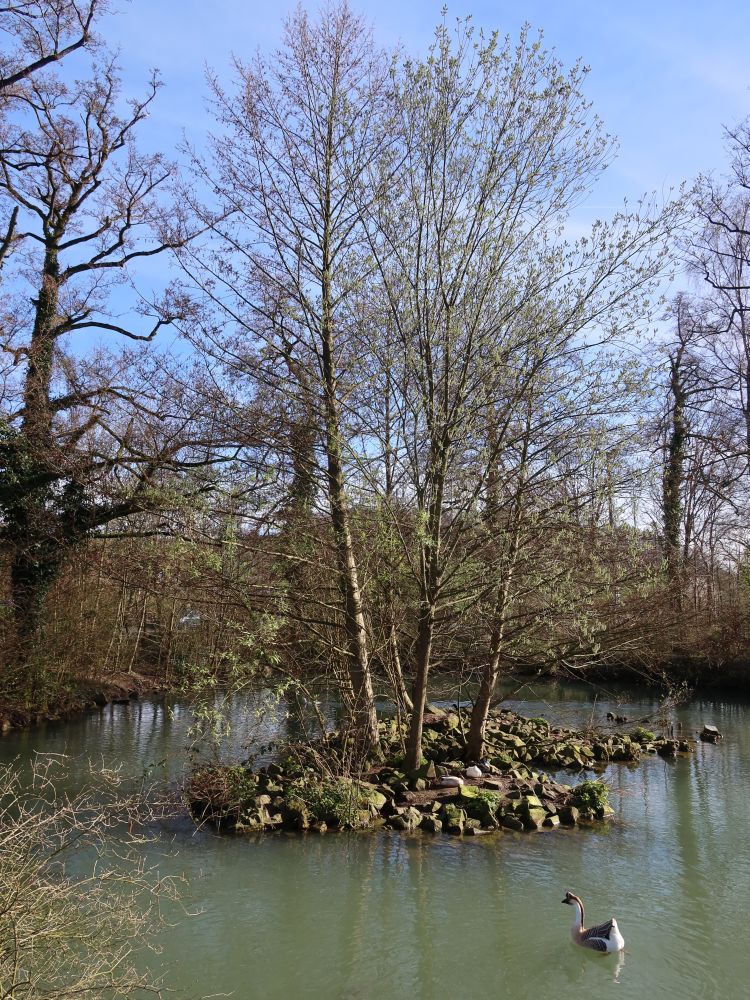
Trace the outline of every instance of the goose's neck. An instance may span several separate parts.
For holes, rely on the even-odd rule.
[[[573,900],[572,904],[574,908],[575,914],[573,929],[575,931],[579,931],[583,929],[584,923],[584,911],[582,903],[577,900]]]

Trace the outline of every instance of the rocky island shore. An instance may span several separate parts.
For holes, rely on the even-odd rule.
[[[186,794],[195,819],[238,834],[283,830],[324,832],[330,829],[369,829],[383,826],[397,830],[477,836],[499,830],[532,831],[609,821],[615,814],[608,801],[608,785],[594,777],[573,785],[557,780],[560,771],[602,771],[612,760],[636,765],[645,753],[673,757],[693,751],[697,742],[691,738],[660,737],[639,725],[623,731],[554,727],[544,718],[527,718],[507,710],[493,712],[486,727],[486,758],[468,763],[463,759],[464,733],[468,715],[462,710],[445,711],[431,708],[424,718],[424,759],[418,770],[406,771],[402,767],[404,728],[396,718],[379,722],[383,760],[366,762],[354,777],[343,765],[353,750],[342,733],[330,732],[315,745],[276,745],[276,761],[256,768],[251,760],[239,765],[217,765],[196,769],[189,781]]]

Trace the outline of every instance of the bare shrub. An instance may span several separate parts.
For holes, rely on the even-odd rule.
[[[165,897],[176,898],[176,880],[160,876],[144,859],[142,847],[148,838],[144,824],[156,814],[143,791],[127,792],[121,774],[56,755],[37,755],[29,766],[16,762],[0,765],[0,999],[88,996],[126,997],[138,991],[161,995],[160,985],[136,967],[135,957],[144,947],[157,952],[156,933],[162,921],[159,902]],[[74,777],[74,766],[84,768],[77,792],[69,794],[61,789]]]

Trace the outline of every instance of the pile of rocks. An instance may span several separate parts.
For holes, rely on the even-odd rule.
[[[532,766],[539,758],[580,769],[601,761],[584,736],[567,730],[551,730],[546,720],[529,719],[510,713],[495,714],[488,725],[490,756],[466,775],[466,763],[461,760],[463,720],[459,713],[431,711],[425,718],[424,743],[425,763],[415,771],[406,772],[400,764],[405,730],[393,719],[380,724],[386,762],[369,767],[358,780],[324,774],[312,760],[335,760],[342,749],[342,737],[331,733],[315,749],[314,757],[302,746],[280,753],[279,762],[255,770],[249,765],[203,769],[192,776],[188,791],[191,811],[199,820],[236,831],[358,829],[385,825],[396,830],[475,834],[497,830],[529,831],[610,818],[613,812],[606,799],[606,784],[586,781],[576,788],[556,782]],[[449,775],[458,787],[445,787],[443,781]],[[604,745],[608,754],[624,744]]]

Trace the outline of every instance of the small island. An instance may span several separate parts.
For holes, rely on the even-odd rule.
[[[338,731],[327,734],[316,744],[279,744],[278,761],[256,768],[252,764],[207,766],[194,771],[186,789],[192,815],[198,820],[238,834],[279,831],[352,830],[385,827],[396,830],[476,836],[499,830],[530,831],[605,822],[614,817],[605,781],[587,779],[574,785],[559,783],[542,770],[600,771],[611,761],[637,763],[644,753],[672,757],[695,750],[695,740],[662,738],[638,725],[629,732],[579,731],[553,726],[544,718],[528,718],[511,711],[492,711],[485,728],[486,759],[466,768],[464,734],[470,720],[464,709],[447,711],[431,706],[423,719],[423,760],[418,768],[405,769],[403,751],[405,727],[395,719],[378,722],[382,760],[367,763],[356,777],[344,773],[341,763],[347,757],[346,737]]]

